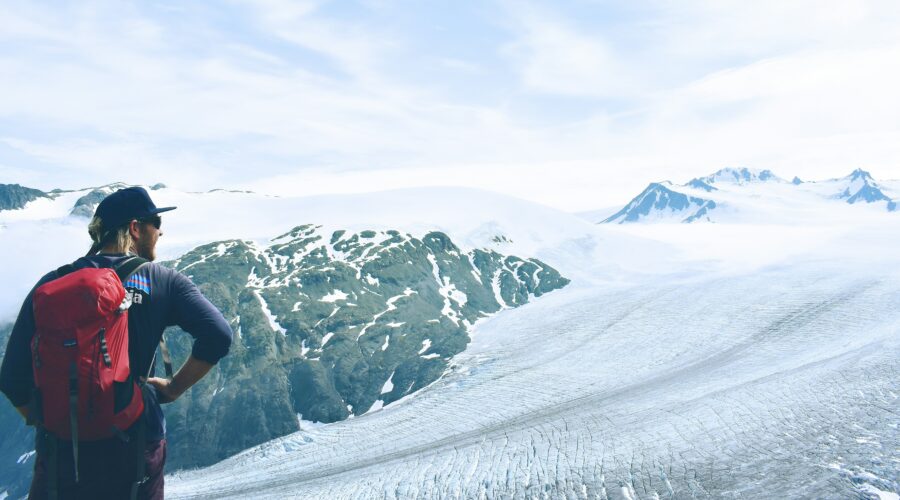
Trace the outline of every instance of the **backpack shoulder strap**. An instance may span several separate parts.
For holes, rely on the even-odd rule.
[[[70,263],[57,268],[56,272],[57,274],[57,278],[60,278],[74,271],[75,269],[74,265]]]
[[[113,268],[123,284],[127,281],[129,277],[145,266],[149,264],[149,261],[137,256],[133,256],[125,260]]]

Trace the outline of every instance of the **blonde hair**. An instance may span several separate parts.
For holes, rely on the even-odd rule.
[[[88,232],[94,245],[100,247],[111,245],[115,245],[114,252],[125,253],[132,251],[135,242],[129,231],[129,226],[127,225],[121,227],[110,231],[109,234],[105,234],[105,229],[101,218],[94,216],[88,226]]]

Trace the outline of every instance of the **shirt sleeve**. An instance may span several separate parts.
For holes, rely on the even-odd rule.
[[[0,369],[0,389],[15,407],[20,407],[29,403],[32,397],[34,386],[32,363],[31,343],[35,330],[35,323],[32,300],[35,288],[51,279],[49,274],[40,280],[30,292],[24,301],[9,337],[6,349]]]
[[[194,337],[192,356],[208,363],[215,364],[228,353],[232,340],[233,331],[222,314],[200,291],[192,281],[180,273],[171,270],[172,274],[170,297],[172,305],[170,309],[169,325],[177,325]]]

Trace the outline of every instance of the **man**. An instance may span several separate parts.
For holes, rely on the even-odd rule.
[[[232,339],[232,331],[226,320],[187,277],[173,270],[151,262],[134,273],[123,285],[133,301],[128,313],[128,329],[130,370],[133,377],[143,382],[144,413],[126,432],[131,438],[145,434],[144,473],[137,490],[138,498],[163,499],[163,469],[166,455],[165,420],[159,404],[173,402],[199,380],[228,352]],[[76,483],[71,441],[56,440],[56,484],[48,484],[52,475],[43,445],[38,446],[30,497],[38,499],[56,495],[60,498],[130,498],[135,481],[136,454],[124,439],[112,438],[98,441],[78,442],[78,479]],[[115,191],[100,203],[88,229],[93,242],[90,253],[71,264],[75,268],[113,268],[135,254],[149,261],[154,261],[156,241],[162,235],[160,214],[176,207],[157,208],[146,191],[138,186]],[[0,389],[29,423],[34,416],[31,409],[34,381],[30,343],[36,330],[32,299],[34,288],[25,301],[12,331],[0,371]],[[153,373],[156,349],[165,328],[176,324],[194,337],[192,352],[189,358],[171,379],[144,376]],[[59,270],[46,274],[34,289],[59,277]]]

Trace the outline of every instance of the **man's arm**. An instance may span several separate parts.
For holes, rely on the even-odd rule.
[[[170,298],[172,305],[167,324],[178,326],[195,338],[190,356],[213,365],[228,353],[232,342],[233,333],[231,328],[221,312],[204,296],[193,282],[181,273],[172,271],[173,275],[171,283],[172,287]]]
[[[32,366],[31,341],[33,337],[35,328],[32,301],[33,289],[24,301],[8,340],[7,346],[0,369],[0,389],[6,396],[19,413],[28,420],[29,413],[28,404],[32,398],[34,386]]]
[[[160,403],[170,403],[177,399],[192,386],[201,379],[211,370],[214,365],[205,361],[200,360],[191,355],[185,363],[178,371],[171,380],[163,378],[153,377],[148,379],[147,383],[154,386],[157,390]]]
[[[146,381],[157,389],[162,404],[174,401],[209,372],[212,368],[229,350],[232,340],[232,330],[222,314],[200,291],[188,278],[181,274],[173,271],[170,295],[172,305],[167,323],[178,326],[195,338],[191,354],[188,359],[171,380],[154,377]]]

